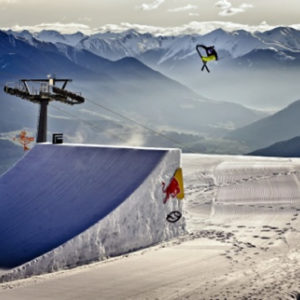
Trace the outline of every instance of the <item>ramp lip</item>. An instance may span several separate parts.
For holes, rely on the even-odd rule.
[[[172,148],[152,147],[133,146],[119,145],[121,146],[116,145],[112,145],[94,144],[86,144],[66,143],[60,144],[44,143],[38,143],[40,144],[36,144],[34,147],[38,146],[51,145],[57,147],[65,147],[63,146],[72,147],[85,147],[104,148],[124,149],[144,150],[166,151],[172,151],[176,150],[177,151],[181,151],[181,149],[179,148]]]

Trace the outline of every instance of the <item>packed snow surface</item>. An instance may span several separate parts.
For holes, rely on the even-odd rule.
[[[0,297],[7,300],[20,298],[25,299],[99,299],[101,294],[101,299],[263,299],[299,299],[300,291],[300,233],[299,229],[300,199],[299,185],[300,167],[300,159],[263,158],[259,157],[204,155],[188,154],[183,156],[183,171],[185,182],[185,197],[183,207],[188,233],[172,240],[151,248],[114,259],[67,271],[23,281],[12,282],[1,286]]]

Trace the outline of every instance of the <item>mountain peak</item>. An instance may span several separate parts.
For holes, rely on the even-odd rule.
[[[277,33],[284,34],[289,33],[297,30],[294,29],[294,28],[286,26],[279,26],[277,27],[276,27],[270,30],[266,31],[266,33],[272,34],[276,33],[277,35]]]
[[[46,29],[48,30],[43,30],[38,33],[38,35],[46,35],[59,36],[63,36],[61,33],[55,30],[50,30]]]
[[[221,28],[217,28],[219,29],[216,29],[210,32],[203,36],[211,36],[213,35],[218,37],[221,36],[227,35],[230,33]]]
[[[139,36],[140,34],[137,30],[133,29],[129,29],[121,33],[121,35],[126,35],[124,36],[128,35]]]

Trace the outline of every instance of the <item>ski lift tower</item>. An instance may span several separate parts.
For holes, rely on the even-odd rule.
[[[48,79],[21,79],[17,84],[9,85],[8,84],[4,86],[4,91],[7,93],[21,98],[40,105],[40,110],[37,134],[37,143],[47,142],[47,110],[49,102],[54,101],[58,101],[67,104],[72,105],[84,103],[85,99],[80,94],[71,92],[65,89],[67,84],[73,80],[69,79],[58,79],[53,76],[48,76]],[[55,85],[58,84],[62,85],[60,87]]]

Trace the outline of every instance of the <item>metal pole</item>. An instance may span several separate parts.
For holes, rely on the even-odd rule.
[[[47,100],[42,100],[40,103],[40,111],[38,127],[37,143],[42,143],[47,141],[47,109],[49,101]]]

